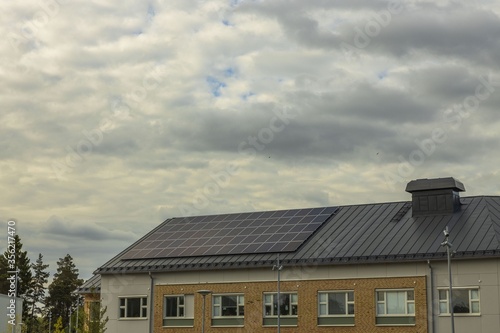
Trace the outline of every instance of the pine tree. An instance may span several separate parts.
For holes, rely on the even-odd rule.
[[[25,317],[25,321],[27,322],[28,330],[30,332],[35,332],[34,328],[38,324],[37,315],[42,315],[42,308],[39,306],[44,303],[45,299],[45,285],[48,281],[49,273],[45,270],[50,266],[43,263],[43,256],[40,252],[38,258],[32,265],[32,275],[33,275],[31,283],[30,288],[27,295],[26,301],[30,309],[29,317]]]
[[[53,280],[49,287],[49,294],[46,300],[46,306],[51,309],[52,318],[62,317],[62,322],[65,326],[69,324],[69,313],[75,310],[78,297],[76,293],[77,289],[83,284],[83,280],[78,278],[78,270],[73,262],[73,258],[68,254],[64,258],[60,258],[57,263],[58,267]]]
[[[8,294],[9,287],[9,283],[7,279],[8,271],[18,270],[18,275],[17,290],[16,297],[25,297],[30,287],[32,277],[30,259],[28,258],[27,251],[22,251],[22,245],[20,237],[16,234],[14,237],[14,242],[12,247],[9,246],[0,260],[0,293],[4,294]],[[8,261],[7,258],[11,259],[11,253],[9,252],[11,249],[15,249],[14,255],[15,265],[14,269],[8,265]],[[22,311],[23,318],[27,318],[28,314],[28,306],[27,302],[23,302],[23,313]]]

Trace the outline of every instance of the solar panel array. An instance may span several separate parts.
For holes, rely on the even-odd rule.
[[[287,210],[249,213],[203,216],[176,218],[165,221],[156,231],[145,238],[123,255],[122,259],[138,259],[184,257],[215,255],[242,254],[277,252],[288,252],[297,250],[330,216],[336,212],[337,207],[324,207],[320,208]]]

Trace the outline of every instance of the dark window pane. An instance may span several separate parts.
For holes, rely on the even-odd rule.
[[[346,314],[345,299],[345,294],[343,293],[331,293],[328,298],[329,314],[335,315]]]
[[[290,295],[288,294],[281,294],[280,310],[280,314],[283,315],[289,315],[290,313]]]
[[[454,313],[470,313],[469,304],[469,291],[466,289],[454,289],[453,292],[453,309]]]
[[[178,298],[176,297],[166,297],[166,317],[176,317],[177,315],[177,309],[178,303],[177,305]]]
[[[237,296],[222,296],[222,316],[236,316],[237,314]]]
[[[127,317],[140,317],[141,315],[141,298],[128,298],[127,301]]]
[[[271,306],[270,305],[266,305],[265,308],[265,315],[267,316],[271,316],[272,314]]]

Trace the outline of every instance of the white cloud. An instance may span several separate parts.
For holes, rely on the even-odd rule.
[[[194,207],[197,214],[357,203],[409,199],[404,190],[405,181],[421,177],[455,176],[464,182],[469,194],[499,194],[497,145],[500,126],[496,114],[500,103],[499,58],[500,2],[406,1],[404,10],[372,32],[368,44],[357,48],[354,38],[369,26],[377,24],[376,14],[388,9],[386,1],[213,1],[209,0],[173,1],[32,1],[2,4],[0,32],[5,38],[0,41],[0,148],[1,216],[16,217],[27,248],[44,253],[53,263],[68,252],[83,262],[85,275],[104,262],[98,252],[117,253],[166,218],[183,214],[181,207]],[[435,144],[435,150],[403,176],[399,171],[436,129],[445,129],[446,139]],[[473,110],[457,120],[455,107],[474,94],[482,78],[492,80],[493,91]],[[239,169],[216,194],[205,195],[215,178],[234,163]],[[285,109],[297,115],[269,138],[270,121]],[[241,153],[242,142],[248,149],[252,137],[258,139],[254,157]],[[350,55],[342,51],[342,41],[356,47]],[[399,177],[396,184],[387,183],[387,172]],[[203,204],[193,204],[202,194],[208,198]]]

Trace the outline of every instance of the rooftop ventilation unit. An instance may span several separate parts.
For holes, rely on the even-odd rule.
[[[449,178],[423,179],[412,180],[407,184],[406,191],[412,194],[412,217],[419,216],[446,214],[451,214],[460,210],[460,205],[461,207],[459,192],[465,191],[464,184],[450,176]]]

